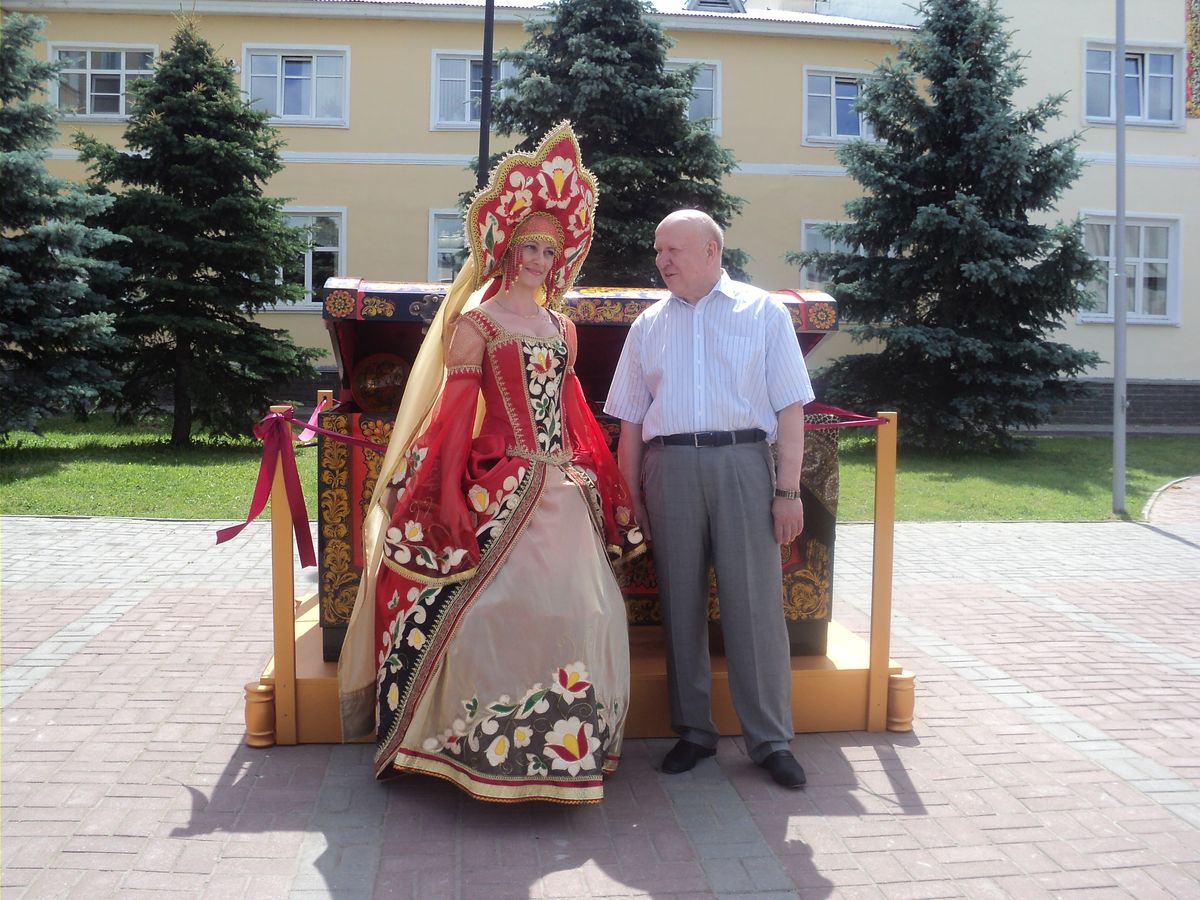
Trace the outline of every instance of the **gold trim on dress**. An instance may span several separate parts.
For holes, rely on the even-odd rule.
[[[532,451],[510,446],[506,448],[507,455],[521,458],[536,462],[540,462],[562,467],[569,464],[571,460],[571,452],[563,450],[555,454],[550,454],[540,451]]]
[[[449,781],[476,799],[495,803],[510,803],[538,800],[568,805],[581,805],[599,803],[603,798],[603,768],[582,784],[565,779],[536,782],[522,777],[523,784],[488,784],[443,757],[432,757],[401,746],[392,760],[392,766],[399,771],[430,775]],[[497,781],[503,780],[501,776],[490,776]],[[607,757],[603,766],[609,766]]]

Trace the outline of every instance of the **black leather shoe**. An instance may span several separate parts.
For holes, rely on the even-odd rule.
[[[685,739],[680,739],[672,749],[664,756],[661,766],[661,771],[670,774],[677,774],[689,771],[702,759],[714,756],[717,750],[704,747]]]
[[[765,757],[758,765],[767,770],[773,780],[778,784],[784,787],[794,789],[802,787],[806,784],[806,776],[802,767],[789,750],[783,749],[772,753]]]

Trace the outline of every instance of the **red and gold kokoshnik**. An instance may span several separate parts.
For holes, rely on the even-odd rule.
[[[595,176],[581,164],[579,145],[569,122],[565,121],[549,131],[532,155],[516,152],[505,157],[492,172],[488,184],[473,198],[466,215],[466,229],[470,250],[476,265],[476,288],[502,274],[505,256],[515,237],[545,239],[561,247],[545,283],[549,302],[557,304],[575,281],[590,248],[598,193]],[[523,227],[530,218],[530,229]]]

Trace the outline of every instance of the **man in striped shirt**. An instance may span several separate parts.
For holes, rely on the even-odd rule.
[[[709,565],[715,569],[731,691],[750,757],[783,786],[797,788],[805,783],[804,771],[789,749],[792,738],[790,656],[783,607],[780,545],[792,541],[803,529],[804,514],[799,492],[804,443],[803,406],[814,396],[789,313],[770,293],[730,279],[721,266],[723,235],[715,220],[698,210],[680,210],[665,217],[656,230],[656,264],[671,295],[644,311],[630,328],[604,410],[623,421],[617,459],[635,499],[635,514],[652,543],[665,626],[672,725],[681,738],[661,763],[664,773],[688,772],[702,758],[714,755],[719,734],[711,714],[707,614]],[[773,461],[769,444],[776,443],[779,461]]]

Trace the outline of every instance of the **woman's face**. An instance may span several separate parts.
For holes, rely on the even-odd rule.
[[[530,240],[521,244],[519,248],[519,261],[521,265],[518,281],[524,283],[527,287],[535,288],[543,284],[552,268],[556,255],[555,247],[552,243],[540,240]]]

